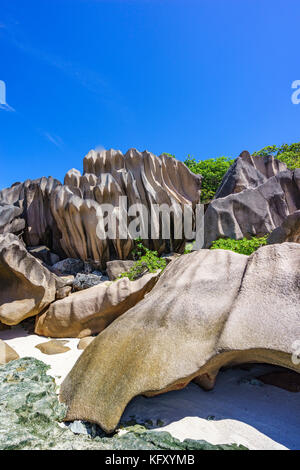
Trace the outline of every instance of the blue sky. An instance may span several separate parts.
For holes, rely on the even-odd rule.
[[[190,154],[200,159],[224,155],[235,156],[245,149],[253,151],[267,145],[300,141],[300,107],[291,103],[292,81],[300,79],[299,60],[299,38],[300,0],[25,0],[0,0],[0,79],[6,83],[6,99],[11,110],[0,109],[0,187],[6,187],[17,181],[51,175],[62,180],[67,170],[73,167],[82,170],[82,159],[91,148],[114,148],[125,152],[130,146],[155,153],[170,152],[181,160]]]

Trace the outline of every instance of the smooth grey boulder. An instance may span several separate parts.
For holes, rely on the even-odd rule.
[[[276,228],[269,236],[267,240],[267,244],[274,244],[286,242],[291,242],[300,243],[300,210],[297,210],[286,218],[279,227]]]
[[[211,389],[221,366],[249,362],[264,362],[284,366],[300,373],[300,364],[293,360],[294,346],[300,337],[300,315],[299,311],[300,297],[299,281],[300,271],[300,245],[293,243],[286,244],[263,246],[249,257],[226,250],[201,250],[180,257],[168,266],[151,292],[138,304],[116,320],[96,337],[83,353],[62,384],[60,398],[68,407],[67,420],[80,419],[98,423],[107,433],[115,429],[126,406],[132,398],[140,394],[150,396],[183,388],[193,379],[204,388]]]
[[[78,273],[83,271],[84,269],[84,263],[81,259],[66,258],[56,263],[52,266],[52,270],[58,275],[66,276],[67,275],[72,275],[76,276],[77,274]]]
[[[101,283],[109,280],[107,276],[102,276],[101,272],[100,275],[96,274],[92,274],[78,273],[75,278],[73,282],[73,290],[75,291],[79,291],[93,287]]]
[[[231,194],[237,193],[247,189],[254,188],[262,184],[272,177],[278,174],[279,172],[287,170],[286,164],[270,155],[264,157],[254,156],[247,151],[243,151],[226,173],[215,195],[215,199],[225,197]]]
[[[272,232],[276,227],[280,226],[289,215],[300,209],[300,172],[288,170],[279,171],[283,166],[275,159],[264,157],[260,163],[260,157],[250,157],[248,153],[243,152],[228,172],[223,181],[215,199],[209,204],[204,217],[204,247],[209,248],[212,242],[220,238],[227,238],[240,239],[244,237],[263,236]],[[258,172],[259,162],[262,167]],[[233,193],[226,195],[231,189]],[[241,172],[246,168],[247,172]],[[248,174],[252,174],[252,180]]]

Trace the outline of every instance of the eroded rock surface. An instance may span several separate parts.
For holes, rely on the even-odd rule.
[[[287,242],[291,242],[300,243],[300,210],[297,210],[286,218],[279,227],[276,228],[270,235],[267,240],[267,244],[273,244]]]
[[[244,237],[263,236],[270,233],[284,222],[289,215],[300,209],[300,168],[293,171],[286,169],[284,164],[271,157],[250,157],[249,152],[243,152],[226,174],[214,200],[210,203],[205,213],[204,224],[204,245],[207,249],[215,239],[226,238],[240,239]]]
[[[300,272],[300,245],[292,243],[285,243],[281,245],[271,245],[263,247],[249,257],[224,250],[202,250],[180,257],[167,267],[155,287],[141,302],[115,321],[98,336],[83,353],[63,383],[61,390],[61,398],[68,406],[67,420],[80,419],[96,422],[106,431],[112,431],[117,425],[125,407],[133,397],[142,394],[151,396],[165,391],[183,388],[193,379],[206,388],[212,388],[219,368],[225,364],[234,364],[248,362],[264,362],[284,366],[300,373],[300,366],[292,362],[293,342],[300,338],[299,306],[300,300],[299,278]]]
[[[251,156],[248,151],[243,151],[226,173],[219,188],[215,194],[215,198],[223,198],[231,194],[235,194],[244,190],[254,188],[262,184],[272,177],[278,174],[279,172],[288,170],[286,164],[270,155],[263,157]]]
[[[74,293],[64,299],[51,304],[48,310],[42,313],[36,320],[35,332],[40,335],[54,337],[84,337],[100,332],[118,317],[142,300],[146,293],[152,289],[158,279],[159,273],[148,274],[136,281],[130,281],[127,277],[113,282],[106,282],[82,291]]]
[[[35,316],[55,300],[56,296],[66,295],[71,291],[69,286],[66,291],[64,282],[62,281],[43,266],[41,262],[28,253],[23,242],[16,236],[12,234],[0,235],[0,283],[1,287],[0,294],[0,321],[5,324],[10,325],[16,325],[28,317]]]
[[[119,197],[126,197],[125,208],[137,204],[143,204],[150,214],[155,204],[177,205],[182,208],[187,205],[194,217],[195,206],[200,200],[201,176],[193,174],[182,162],[164,155],[158,157],[146,151],[142,153],[131,149],[124,155],[119,151],[112,150],[97,152],[92,150],[86,156],[83,163],[84,171],[82,176],[78,170],[72,169],[67,173],[63,185],[58,181],[50,177],[16,184],[9,188],[0,191],[0,204],[10,204],[22,209],[22,217],[25,222],[24,239],[27,246],[45,245],[62,258],[69,257],[86,261],[91,260],[98,261],[104,270],[107,261],[114,259],[127,259],[134,245],[132,237],[125,239],[119,237],[119,225],[117,225],[116,239],[102,237],[103,215],[101,205],[108,203],[117,208],[120,203]],[[149,247],[162,252],[166,251],[166,242],[160,238],[161,222],[158,218],[153,223],[159,239],[148,240]],[[185,238],[177,238],[172,234],[169,248],[173,251],[184,251]],[[150,236],[150,219],[144,223]],[[125,216],[125,226],[133,218]]]

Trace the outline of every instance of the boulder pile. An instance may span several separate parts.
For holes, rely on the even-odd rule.
[[[132,398],[140,394],[150,396],[185,387],[193,379],[204,388],[211,389],[221,366],[249,362],[259,362],[275,364],[300,372],[300,361],[293,361],[294,344],[300,337],[300,291],[299,287],[300,271],[300,245],[293,243],[263,246],[249,257],[225,250],[203,250],[182,256],[168,266],[150,293],[134,307],[117,319],[96,338],[85,350],[63,383],[61,390],[61,400],[68,405],[67,420],[82,419],[98,423],[105,431],[110,432],[115,429],[126,406]]]

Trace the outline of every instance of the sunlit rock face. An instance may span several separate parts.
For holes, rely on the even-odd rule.
[[[220,238],[227,238],[240,239],[244,237],[263,236],[270,233],[284,222],[289,215],[300,209],[300,168],[293,171],[287,169],[285,164],[271,156],[263,157],[252,156],[245,150],[235,161],[226,174],[214,198],[207,208],[204,221],[205,233],[205,248],[210,247],[212,242]]]
[[[23,242],[14,234],[9,233],[0,236],[0,319],[1,323],[9,325],[15,325],[27,318],[35,316],[43,310],[57,298],[62,298],[69,294],[71,289],[64,280],[58,277],[43,266],[40,260],[38,260],[27,251]]]
[[[120,151],[111,150],[98,152],[91,150],[84,159],[82,176],[78,170],[72,169],[66,174],[63,185],[52,177],[18,183],[7,189],[0,191],[0,203],[12,204],[22,210],[22,218],[26,221],[23,237],[27,246],[45,245],[63,258],[67,257],[101,261],[103,266],[111,259],[127,259],[133,247],[133,236],[122,240],[120,226],[117,220],[115,236],[103,237],[103,228],[107,222],[104,209],[100,205],[108,204],[117,209],[120,205],[120,196],[122,199],[123,209],[142,204],[147,209],[148,217],[142,223],[149,240],[145,244],[161,253],[166,250],[183,251],[186,235],[177,236],[174,232],[174,221],[180,219],[184,206],[191,212],[191,229],[194,229],[196,204],[200,202],[201,176],[193,174],[183,163],[165,155],[158,157],[147,151],[141,153],[131,148],[124,156]],[[173,214],[171,210],[171,236],[167,243],[162,236],[162,218],[154,215],[153,208],[160,204],[176,207]],[[139,211],[132,211],[123,221],[127,227],[139,215]],[[157,236],[156,240],[151,231],[151,222]]]
[[[300,365],[297,358],[300,333],[299,301],[300,245],[295,242],[261,247],[249,257],[227,250],[200,250],[180,257],[169,264],[152,290],[142,301],[118,318],[99,334],[85,350],[62,384],[60,398],[68,405],[67,420],[81,419],[97,423],[107,432],[113,431],[117,425],[125,408],[132,398],[141,394],[149,396],[183,388],[193,379],[205,389],[212,389],[219,370],[222,366],[249,362],[268,363],[282,366],[300,373]]]

